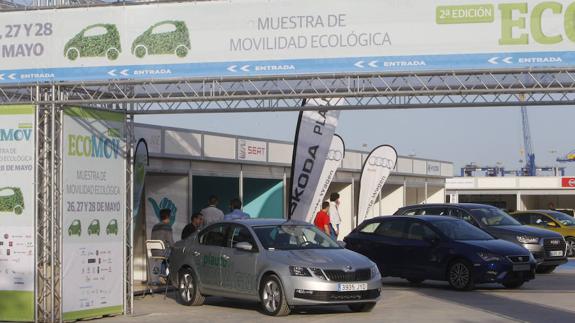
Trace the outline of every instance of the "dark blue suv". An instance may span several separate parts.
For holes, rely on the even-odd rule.
[[[345,238],[346,248],[367,256],[377,264],[382,275],[404,278],[413,283],[420,283],[426,279],[446,281],[456,290],[472,290],[477,283],[500,283],[509,288],[517,288],[535,277],[536,261],[527,249],[510,242],[496,239],[489,234],[462,220],[440,216],[382,216],[365,221]]]

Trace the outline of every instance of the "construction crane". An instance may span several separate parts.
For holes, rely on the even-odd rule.
[[[535,154],[534,153],[530,128],[527,110],[526,106],[521,106],[522,126],[524,146],[525,165],[522,171],[524,176],[536,176]]]

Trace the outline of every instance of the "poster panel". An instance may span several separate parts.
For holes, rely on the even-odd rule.
[[[489,70],[569,67],[575,65],[575,1],[519,0],[392,0],[323,0],[307,1],[304,7],[299,0],[228,0],[28,11],[3,12],[0,28],[0,83],[89,80],[245,76],[446,70]]]
[[[0,321],[34,321],[35,257],[34,253],[35,229],[35,108],[31,106],[17,105],[19,106],[0,106]]]
[[[69,108],[64,111],[63,130],[63,252],[63,306],[64,320],[73,320],[123,312],[124,280],[124,235],[126,171],[126,141],[125,118],[124,114],[80,108]]]

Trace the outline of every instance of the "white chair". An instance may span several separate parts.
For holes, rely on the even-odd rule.
[[[144,298],[148,290],[152,296],[153,295],[152,284],[153,266],[156,261],[166,262],[167,267],[166,246],[163,240],[146,240],[147,260],[147,288],[144,292]],[[169,285],[168,269],[166,266],[166,272],[160,271],[159,277],[165,279],[165,283],[164,300],[166,297]]]

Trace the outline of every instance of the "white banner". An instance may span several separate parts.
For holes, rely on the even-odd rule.
[[[496,69],[546,67],[567,67],[575,65],[575,1],[525,0],[521,1],[495,0],[478,1],[474,0],[322,0],[308,1],[302,6],[300,0],[228,0],[46,10],[3,12],[0,32],[0,83],[9,83],[62,80],[149,79],[184,77],[205,77],[431,70]]]
[[[123,114],[79,108],[67,108],[64,113],[63,128],[64,135],[63,180],[63,302],[64,321],[123,312],[125,248],[124,244],[126,197],[125,191],[126,181],[126,147],[125,118]]]
[[[0,321],[34,321],[34,286],[35,276],[34,243],[36,235],[35,228],[35,108],[31,106],[0,106]]]
[[[319,184],[316,188],[312,201],[312,205],[305,221],[311,222],[315,215],[320,209],[330,185],[334,178],[338,168],[341,167],[345,154],[345,145],[343,139],[337,134],[333,136],[333,137],[326,161],[319,180]]]
[[[338,123],[339,114],[339,110],[325,110],[321,111],[301,111],[297,126],[292,159],[290,193],[290,199],[288,213],[290,219],[295,219],[305,221],[311,209],[315,192],[320,183],[320,179],[328,154],[334,133]],[[337,105],[341,99],[309,99],[304,105],[328,107]]]
[[[360,192],[358,206],[358,224],[369,218],[368,214],[375,202],[390,174],[390,173],[395,167],[397,160],[397,152],[391,145],[383,145],[374,149],[368,156],[364,163],[361,175],[360,184]]]
[[[267,162],[267,143],[263,141],[258,141],[242,139],[238,139],[237,142],[238,160],[254,161]]]

